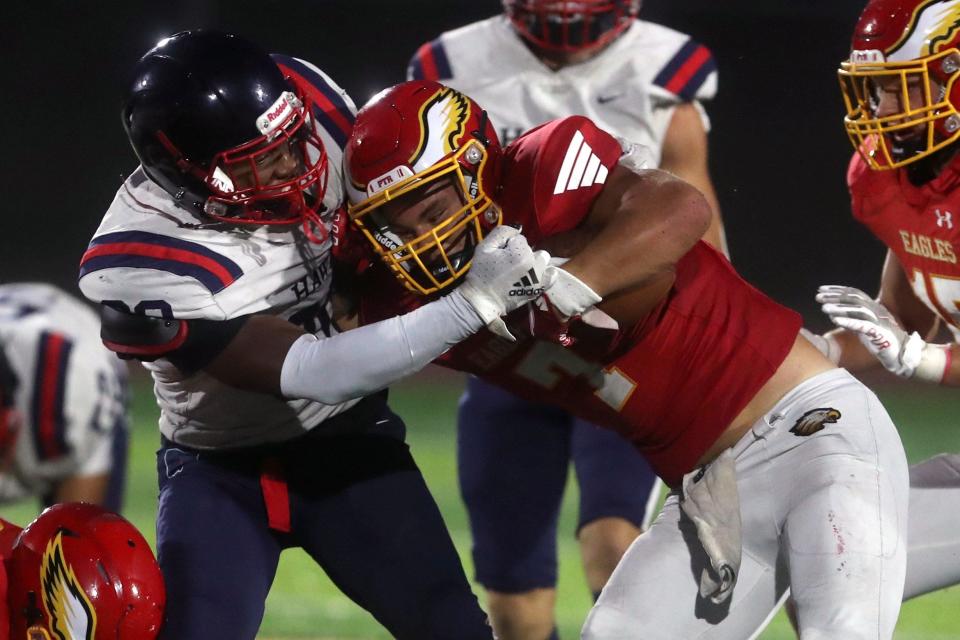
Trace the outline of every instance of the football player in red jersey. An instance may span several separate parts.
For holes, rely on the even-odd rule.
[[[152,640],[160,632],[165,604],[164,583],[152,551],[143,536],[125,519],[98,506],[84,503],[61,503],[46,510],[24,529],[0,519],[0,604],[0,640]]]
[[[407,79],[436,80],[470,96],[484,106],[504,145],[531,128],[557,118],[575,114],[588,117],[608,130],[648,148],[663,168],[700,189],[715,212],[704,239],[717,247],[726,247],[718,202],[708,169],[708,118],[705,107],[718,89],[717,67],[708,49],[682,32],[638,18],[640,0],[504,0],[501,14],[447,31],[418,48],[407,69]],[[577,513],[574,532],[588,587],[595,600],[626,549],[653,518],[663,487],[637,449],[621,437],[548,404],[528,402],[475,376],[469,376],[457,410],[456,442],[458,482],[469,519],[475,580],[484,587],[490,620],[500,640],[556,640],[555,618],[559,539],[568,538],[558,518],[571,470],[576,475]]]
[[[960,127],[960,33],[960,0],[869,0],[855,27],[849,60],[841,64],[839,73],[847,110],[845,127],[855,147],[847,175],[853,213],[888,249],[877,299],[853,287],[821,286],[817,299],[838,329],[825,335],[825,349],[835,362],[853,371],[881,365],[901,377],[950,386],[960,386],[960,360],[956,338],[960,337],[960,269],[956,256],[960,233],[960,159],[957,154]],[[960,515],[942,505],[960,492],[960,455],[941,455],[911,467],[909,544],[905,599],[960,582]],[[953,339],[946,343],[932,343],[942,325],[950,331]]]
[[[451,349],[439,361],[447,366],[477,374],[529,399],[550,402],[625,435],[643,452],[659,475],[674,488],[655,524],[628,549],[584,625],[584,638],[744,638],[761,625],[790,586],[798,603],[801,632],[848,638],[890,638],[896,621],[903,582],[907,465],[895,427],[874,395],[845,371],[836,368],[799,334],[800,318],[744,282],[721,254],[698,240],[709,222],[710,209],[698,191],[666,173],[645,169],[645,150],[609,135],[582,116],[547,122],[502,150],[484,112],[469,98],[435,82],[402,83],[378,95],[359,113],[345,156],[352,203],[348,213],[355,226],[340,243],[342,255],[360,272],[354,284],[362,323],[402,313],[453,287],[467,271],[478,233],[500,221],[520,225],[530,242],[570,260],[555,260],[539,281],[519,279],[517,290],[544,288],[540,309],[528,306],[507,315],[501,336],[484,330]],[[789,561],[789,579],[778,569],[778,557]],[[364,258],[362,248],[372,249],[378,259]]]

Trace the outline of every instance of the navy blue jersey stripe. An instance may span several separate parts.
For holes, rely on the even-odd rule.
[[[279,54],[271,54],[274,61],[288,68],[305,79],[321,94],[327,99],[341,119],[351,126],[356,118],[341,94],[329,84],[325,78],[312,69],[295,58]],[[345,145],[350,132],[336,122],[336,119],[322,109],[316,109],[315,115],[324,127],[341,148]]]
[[[670,81],[683,64],[689,59],[699,46],[699,44],[690,38],[679,50],[663,68],[654,79],[654,84],[666,88]]]
[[[203,267],[185,262],[154,257],[131,254],[112,254],[89,258],[83,262],[80,272],[80,277],[99,270],[113,268],[137,268],[161,270],[181,276],[192,277],[212,293],[216,294],[226,288],[230,283],[223,281],[213,273]]]
[[[419,55],[415,54],[408,63],[407,72],[407,80],[423,80],[424,78],[423,66],[420,59]]]
[[[70,452],[66,436],[66,423],[64,407],[68,365],[73,343],[61,335],[42,331],[38,342],[33,389],[31,399],[31,429],[38,460],[47,460],[63,456]]]
[[[95,237],[90,243],[90,247],[114,243],[126,243],[130,242],[150,244],[159,246],[187,251],[212,260],[219,264],[235,279],[243,275],[243,271],[239,265],[227,257],[212,250],[201,244],[164,235],[140,231],[126,231],[110,233]]]
[[[344,131],[341,127],[337,126],[333,120],[326,112],[319,108],[313,109],[313,115],[317,122],[322,126],[341,149],[345,147],[348,139],[349,133]]]
[[[452,70],[441,39],[437,37],[431,44],[431,50],[433,54],[440,81],[453,78]]]
[[[697,93],[711,73],[717,71],[717,65],[712,55],[703,63],[699,69],[682,88],[679,92],[680,97],[686,101],[691,101],[695,99]]]

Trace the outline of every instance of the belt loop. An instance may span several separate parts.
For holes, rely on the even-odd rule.
[[[270,528],[281,533],[291,533],[290,501],[288,488],[281,464],[276,457],[268,457],[263,462],[261,468],[260,482]]]

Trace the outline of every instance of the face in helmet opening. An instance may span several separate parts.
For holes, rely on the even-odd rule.
[[[212,170],[204,176],[205,182],[211,193],[204,207],[205,213],[219,220],[236,223],[271,224],[290,224],[317,217],[326,190],[328,175],[328,159],[313,118],[309,116],[308,107],[291,93],[284,97],[294,108],[281,122],[263,124],[264,136],[217,155],[212,162]]]
[[[960,55],[953,49],[927,59],[900,63],[844,63],[839,73],[840,82],[847,111],[844,124],[851,141],[873,169],[889,169],[903,166],[928,156],[948,145],[960,136],[960,118],[949,97],[960,66]]]
[[[475,247],[484,234],[477,219],[477,212],[450,175],[419,185],[370,212],[367,218],[367,230],[405,275],[405,284],[409,283],[416,292],[423,293],[451,285],[465,273],[469,266]]]

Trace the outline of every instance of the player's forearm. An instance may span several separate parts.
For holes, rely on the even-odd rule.
[[[658,185],[653,192],[646,190],[624,200],[618,211],[604,219],[604,223],[592,241],[564,265],[565,269],[587,284],[601,296],[643,285],[672,270],[677,261],[697,242],[709,226],[711,212],[706,200],[696,189],[678,180],[673,180],[669,183]]]
[[[835,341],[840,355],[837,364],[851,372],[859,372],[877,368],[881,365],[876,358],[861,342],[855,332],[844,329],[836,329],[824,334],[824,338]]]
[[[484,322],[458,291],[407,314],[348,331],[330,338],[320,338],[306,334],[292,344],[284,360],[280,380],[281,393],[286,397],[310,399],[327,404],[334,404],[376,392],[403,378],[415,373],[456,344],[484,326]]]

